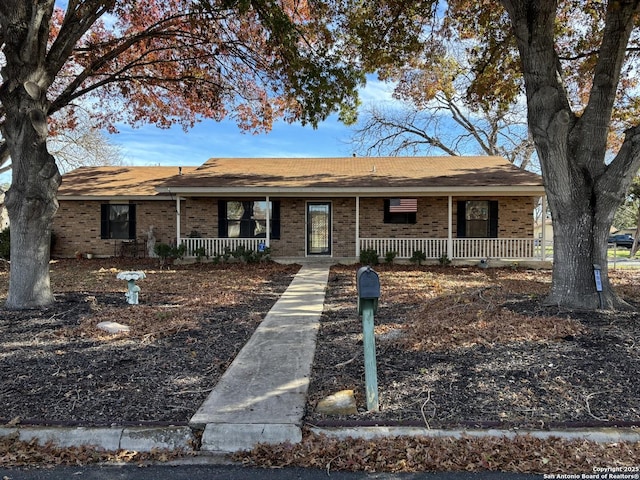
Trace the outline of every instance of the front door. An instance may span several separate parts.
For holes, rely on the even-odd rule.
[[[307,205],[307,255],[331,255],[331,203],[327,202],[309,202]]]

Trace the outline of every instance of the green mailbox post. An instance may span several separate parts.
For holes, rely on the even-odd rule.
[[[380,283],[378,274],[370,266],[360,267],[357,273],[357,282],[358,312],[362,317],[365,372],[366,396],[367,409],[370,411],[378,411],[379,409],[375,344],[374,327],[374,314],[377,312],[378,302],[380,295]]]

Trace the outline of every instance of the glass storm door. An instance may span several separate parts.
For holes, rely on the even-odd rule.
[[[319,202],[311,202],[307,204],[307,255],[331,255],[331,204],[327,202],[317,203]]]

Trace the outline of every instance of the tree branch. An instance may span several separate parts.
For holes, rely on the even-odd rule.
[[[66,62],[71,55],[76,44],[98,19],[115,5],[115,0],[86,0],[81,3],[74,1],[69,2],[64,20],[60,30],[47,55],[46,62],[46,68],[50,78],[54,78]]]
[[[42,58],[42,54],[45,50],[48,38],[48,20],[43,26],[43,20],[50,18],[54,7],[54,0],[42,0],[32,2],[31,13],[31,17],[29,22],[27,35],[24,43],[21,48],[20,55],[21,59],[26,63],[32,63],[36,59]],[[46,87],[45,85],[40,85],[41,88]]]
[[[616,97],[616,93],[623,63],[627,53],[626,47],[636,20],[636,16],[640,10],[640,0],[621,2],[608,2],[607,11],[600,49],[593,77],[593,83],[586,108],[578,123],[581,130],[585,129],[585,133],[590,140],[589,144],[585,150],[585,157],[582,161],[600,169],[605,167],[600,159],[604,157],[607,146],[607,133]],[[579,141],[580,135],[575,135],[575,141]]]
[[[63,108],[74,100],[109,83],[122,81],[119,77],[126,71],[141,65],[140,60],[153,53],[157,53],[165,50],[169,51],[177,48],[176,37],[192,36],[189,32],[179,30],[171,31],[167,29],[176,23],[179,19],[185,21],[188,15],[182,14],[177,14],[162,20],[142,31],[121,39],[117,42],[111,41],[104,44],[91,46],[90,50],[103,48],[112,44],[113,48],[103,53],[94,61],[85,67],[66,87],[51,104],[49,113],[53,114]],[[168,42],[171,46],[164,48],[149,49],[144,51],[135,59],[113,72],[105,74],[105,79],[78,90],[91,76],[103,76],[98,73],[102,68],[121,56],[128,50],[139,44],[155,38],[172,38]],[[156,63],[169,63],[165,59]],[[183,56],[179,58],[176,63],[183,61]]]

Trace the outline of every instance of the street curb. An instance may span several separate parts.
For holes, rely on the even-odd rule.
[[[199,458],[181,460],[181,463],[228,463],[225,454],[246,449],[246,445],[242,446],[230,444],[200,450],[196,448],[197,442],[191,428],[183,426],[170,427],[113,427],[107,428],[85,427],[64,428],[60,427],[0,427],[0,437],[14,437],[18,440],[28,442],[36,440],[42,445],[49,442],[60,448],[87,446],[103,449],[107,451],[129,450],[140,452],[149,452],[157,450],[181,451],[195,453]],[[367,440],[373,440],[377,438],[402,437],[451,438],[463,438],[467,437],[480,438],[494,437],[511,439],[529,437],[541,439],[558,438],[569,440],[586,440],[599,443],[632,442],[640,442],[640,430],[629,428],[592,428],[544,431],[536,430],[501,430],[497,429],[477,430],[450,430],[430,429],[419,427],[337,427],[329,428],[313,427],[309,430],[316,434],[339,439],[353,438]],[[299,444],[302,438],[291,438],[284,440]],[[275,438],[263,439],[272,444],[278,443]]]
[[[311,431],[316,434],[321,434],[339,439],[352,438],[370,440],[382,437],[416,437],[420,436],[434,438],[495,437],[512,439],[527,436],[540,439],[559,438],[571,440],[586,440],[599,443],[640,442],[640,430],[629,428],[583,428],[567,430],[552,430],[548,431],[534,430],[501,430],[497,429],[475,430],[449,430],[431,429],[420,427],[339,427],[331,428],[311,427]]]
[[[108,451],[131,450],[139,452],[150,452],[154,450],[174,450],[195,451],[196,439],[191,429],[184,426],[170,426],[166,427],[112,427],[106,428],[84,427],[65,428],[57,427],[0,427],[0,437],[14,437],[18,440],[28,442],[36,439],[41,444],[51,443],[56,446],[63,447],[91,446],[103,449]]]
[[[201,452],[231,453],[250,449],[260,443],[274,444],[289,443],[296,444],[302,442],[302,432],[300,427],[294,424],[271,424],[267,423],[255,424],[215,424],[211,423],[206,425],[202,438]]]

